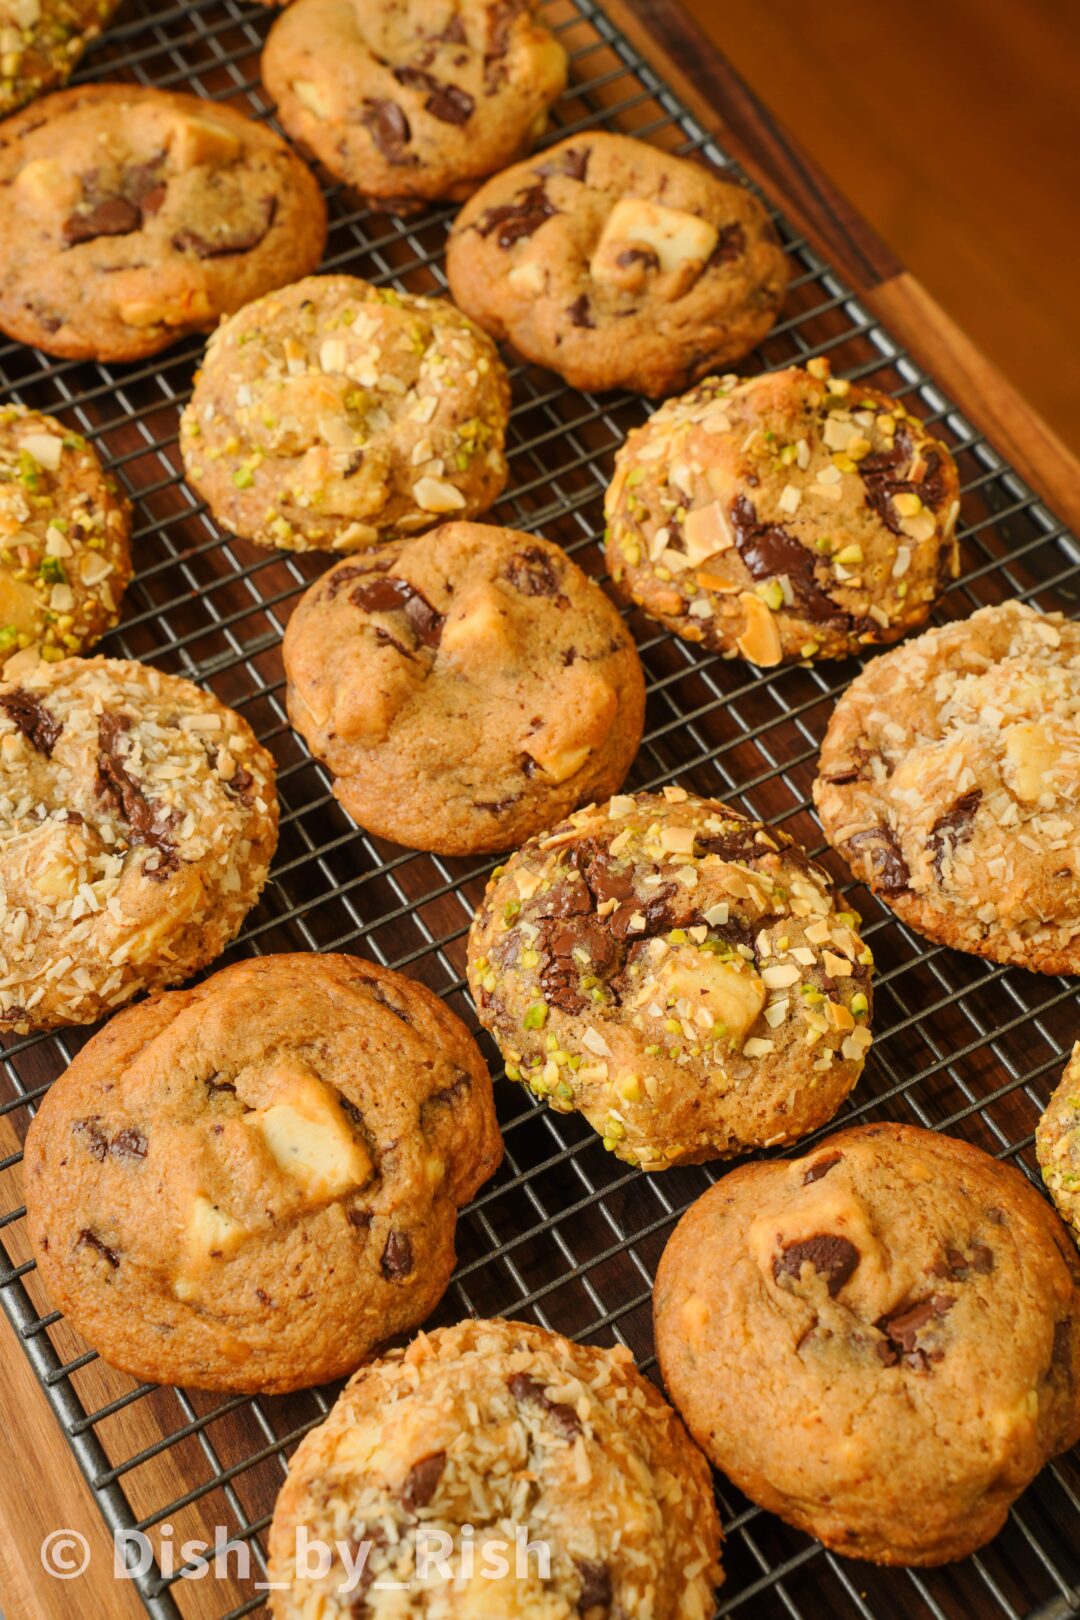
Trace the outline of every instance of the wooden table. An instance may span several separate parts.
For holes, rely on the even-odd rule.
[[[740,160],[948,393],[1056,513],[1080,531],[1080,464],[854,211],[674,0],[605,0],[606,10],[698,117]],[[131,1585],[104,1577],[112,1562],[110,1540],[95,1504],[6,1318],[0,1314],[0,1353],[4,1368],[0,1396],[0,1607],[9,1620],[70,1620],[76,1613],[90,1620],[131,1620],[145,1612]],[[39,1560],[42,1540],[63,1526],[85,1537],[91,1552],[91,1573],[69,1582],[45,1578]],[[208,1588],[204,1612],[208,1617],[221,1609]],[[13,1138],[7,1125],[0,1127],[0,1146],[9,1151]]]

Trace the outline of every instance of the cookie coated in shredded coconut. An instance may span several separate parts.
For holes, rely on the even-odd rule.
[[[484,1620],[707,1620],[720,1579],[720,1529],[708,1467],[674,1412],[635,1367],[629,1351],[579,1345],[537,1326],[482,1319],[434,1331],[356,1373],[324,1423],[301,1441],[278,1499],[270,1532],[270,1581],[285,1584],[270,1597],[273,1620],[407,1620]],[[299,1531],[332,1549],[325,1573],[305,1579],[297,1564]],[[427,1552],[440,1539],[448,1554],[442,1569]],[[518,1555],[526,1540],[547,1552],[546,1575],[537,1552]],[[506,1568],[493,1571],[500,1548]]]
[[[503,450],[510,400],[508,376],[491,340],[448,302],[377,287],[351,276],[311,277],[246,306],[215,332],[181,423],[181,444],[188,481],[207,499],[215,516],[229,531],[258,543],[290,550],[320,549],[349,552],[486,510],[502,491],[507,471]]]
[[[122,595],[133,571],[129,547],[130,503],[111,477],[105,474],[89,442],[52,417],[11,404],[0,407],[0,662],[10,680],[42,659],[53,662],[87,649],[118,621]]]
[[[469,938],[469,979],[481,1023],[492,1032],[507,1063],[507,1072],[560,1112],[581,1111],[618,1158],[652,1171],[788,1142],[827,1122],[857,1082],[870,1044],[872,955],[827,873],[787,836],[724,805],[671,785],[661,794],[622,795],[582,811],[527,844],[492,877]]]
[[[1016,601],[982,609],[964,621],[934,629],[873,661],[839,700],[828,726],[813,794],[826,835],[860,878],[906,922],[930,939],[992,959],[1050,973],[1080,973],[1080,625]]]
[[[0,682],[0,1031],[13,1032],[92,1022],[144,990],[179,982],[216,957],[234,936],[263,886],[276,841],[278,816],[272,761],[241,717],[187,681],[138,663],[94,657],[40,663],[17,680]]]

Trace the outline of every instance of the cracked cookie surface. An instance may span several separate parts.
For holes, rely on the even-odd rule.
[[[314,176],[277,134],[228,106],[189,95],[116,83],[61,91],[0,125],[0,327],[11,336],[61,357],[129,360],[156,353],[187,333],[209,329],[217,319],[267,290],[309,272],[319,261],[326,238],[326,208]]]
[[[447,274],[455,303],[497,337],[508,339],[525,358],[554,370],[574,387],[600,391],[623,386],[655,397],[683,388],[712,370],[743,357],[772,327],[787,287],[787,263],[764,207],[748,190],[719,178],[715,171],[629,137],[585,131],[494,177],[465,205],[454,224],[447,247]]]
[[[487,1067],[462,1022],[426,987],[353,956],[300,954],[265,957],[229,966],[193,988],[170,992],[116,1015],[51,1087],[31,1127],[26,1148],[28,1222],[39,1270],[53,1302],[108,1361],[139,1378],[204,1388],[283,1392],[350,1373],[379,1343],[417,1326],[438,1302],[453,1268],[456,1212],[497,1167],[502,1151]]]
[[[1020,1173],[968,1144],[907,1125],[879,1124],[834,1134],[803,1159],[746,1165],[728,1174],[685,1213],[661,1258],[653,1299],[661,1371],[672,1398],[711,1459],[754,1501],[844,1554],[887,1564],[934,1565],[965,1557],[998,1533],[1013,1501],[1047,1461],[1080,1439],[1075,1381],[1080,1361],[1080,1264],[1060,1220]]]
[[[619,588],[679,636],[766,667],[792,660],[847,656],[870,644],[894,641],[922,623],[957,569],[956,521],[959,510],[959,478],[952,456],[902,404],[876,389],[830,376],[825,361],[791,369],[742,380],[734,376],[707,379],[697,390],[663,405],[620,449],[605,503],[608,564]]]
[[[213,334],[180,427],[187,480],[206,498],[218,520],[233,533],[267,546],[349,552],[433,526],[448,517],[469,517],[485,510],[499,496],[507,475],[504,445],[510,402],[510,382],[492,341],[448,302],[379,288],[351,276],[310,277],[244,307]]]
[[[359,561],[340,563],[308,590],[291,617],[283,645],[290,721],[335,776],[335,795],[361,826],[405,845],[450,854],[504,849],[556,821],[584,799],[609,794],[621,784],[641,740],[645,682],[633,639],[611,601],[555,544],[534,536],[486,525],[453,523]]]
[[[814,798],[826,835],[853,870],[901,919],[932,940],[999,961],[1050,973],[1080,973],[1080,627],[1057,614],[1042,615],[1021,602],[1009,602],[924,634],[871,662],[837,703],[823,743]]]
[[[270,1599],[274,1620],[299,1620],[317,1610],[327,1620],[365,1614],[376,1620],[423,1615],[428,1620],[470,1620],[494,1615],[532,1620],[630,1620],[708,1620],[720,1579],[720,1529],[708,1468],[677,1416],[635,1367],[629,1351],[580,1345],[535,1325],[479,1319],[434,1331],[356,1373],[324,1423],[300,1442],[276,1505],[270,1535],[271,1579],[285,1584]],[[352,1585],[340,1550],[315,1582],[297,1571],[297,1541],[300,1528],[329,1546],[367,1551],[363,1569]],[[537,1553],[515,1543],[515,1526],[549,1556],[545,1575]],[[439,1572],[430,1553],[442,1535],[451,1573]],[[507,1554],[501,1577],[490,1562],[496,1548]]]
[[[0,0],[0,116],[4,116],[46,91],[64,84],[87,47],[99,34],[117,8],[120,0]]]
[[[138,663],[100,658],[43,661],[0,688],[0,1033],[91,1023],[140,992],[178,982],[213,960],[236,935],[262,889],[276,841],[278,816],[273,762],[240,716],[189,682]]]
[[[52,662],[90,647],[119,619],[121,599],[132,572],[129,538],[131,523],[130,504],[112,477],[105,473],[89,441],[50,416],[13,404],[0,406],[0,665],[10,680],[43,658]]]
[[[469,980],[481,1023],[491,1031],[507,1063],[507,1072],[559,1111],[581,1111],[616,1155],[647,1170],[722,1157],[795,1139],[829,1120],[858,1080],[871,1039],[870,953],[828,875],[788,838],[722,804],[673,787],[660,794],[623,795],[580,812],[525,846],[491,879],[469,937]]]
[[[270,31],[260,68],[283,127],[336,177],[372,201],[408,212],[433,199],[462,200],[483,179],[528,152],[547,124],[548,110],[567,84],[566,49],[537,17],[532,0],[295,0]]]
[[[1076,1240],[1080,1244],[1080,1042],[1077,1042],[1056,1088],[1040,1120],[1036,1133],[1037,1156],[1044,1182],[1062,1216],[1068,1223]]]

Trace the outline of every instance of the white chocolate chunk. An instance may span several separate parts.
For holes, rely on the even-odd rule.
[[[299,1185],[312,1201],[338,1198],[367,1181],[373,1165],[364,1144],[355,1136],[332,1092],[317,1079],[297,1075],[281,1088],[280,1100],[245,1116],[245,1123],[259,1131],[278,1167]]]
[[[760,976],[742,959],[728,962],[677,947],[661,963],[656,973],[654,1003],[665,1009],[669,1000],[676,1002],[685,998],[699,1015],[704,1009],[713,1025],[723,1025],[724,1038],[741,1044],[763,1009],[766,999],[765,986]]]
[[[613,281],[612,266],[618,255],[628,244],[641,245],[650,249],[656,254],[662,272],[674,271],[687,264],[705,265],[717,245],[718,235],[716,228],[696,215],[634,197],[626,197],[619,200],[608,217],[590,265],[590,273],[597,282]]]
[[[237,158],[242,150],[239,136],[213,119],[185,114],[174,125],[170,153],[180,169],[188,169],[199,165],[227,163]]]

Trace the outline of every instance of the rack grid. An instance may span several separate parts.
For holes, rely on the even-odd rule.
[[[58,413],[89,436],[135,500],[137,570],[121,625],[101,651],[150,661],[201,683],[245,715],[278,760],[281,842],[266,892],[226,959],[279,950],[356,950],[424,980],[476,1028],[463,980],[465,933],[491,864],[404,851],[356,830],[285,719],[279,643],[288,612],[327,558],[266,553],[222,533],[183,481],[175,434],[202,342],[191,339],[149,362],[125,367],[55,362],[24,346],[0,343],[0,397]],[[646,735],[630,784],[650,788],[675,779],[783,827],[822,859],[851,892],[877,957],[875,1041],[863,1079],[834,1124],[889,1117],[951,1131],[1018,1165],[1037,1183],[1032,1131],[1077,1033],[1076,984],[1002,968],[925,943],[850,880],[823,843],[808,800],[817,750],[833,703],[858,666],[830,664],[757,673],[671,637],[634,610],[628,613],[649,681]],[[265,1531],[290,1451],[333,1402],[334,1388],[278,1398],[228,1398],[138,1384],[104,1366],[50,1307],[34,1272],[22,1219],[20,1147],[39,1098],[88,1037],[85,1030],[8,1041],[2,1053],[0,1104],[0,1298],[112,1531],[140,1529],[155,1547],[154,1564],[134,1582],[152,1617],[242,1616],[265,1604]],[[507,1158],[459,1222],[459,1266],[435,1323],[470,1313],[524,1316],[584,1340],[627,1343],[646,1370],[655,1373],[649,1304],[655,1265],[677,1217],[724,1169],[716,1164],[647,1177],[616,1162],[578,1117],[553,1114],[504,1081],[495,1087]],[[1074,1454],[1052,1463],[1017,1504],[1003,1533],[978,1556],[938,1571],[882,1570],[836,1557],[717,1482],[727,1548],[717,1615],[855,1620],[1055,1620],[1080,1612],[1080,1459]],[[792,288],[782,318],[744,372],[828,354],[834,370],[896,392],[949,442],[963,471],[962,574],[937,613],[938,623],[1012,596],[1077,613],[1080,547],[783,216],[772,213],[792,262]],[[638,397],[583,394],[514,357],[509,490],[490,517],[556,539],[601,580],[602,499],[616,447],[649,410]],[[130,1],[77,76],[186,88],[268,118],[257,58],[272,16],[239,0]],[[572,83],[556,109],[550,140],[599,127],[624,131],[746,177],[592,0],[546,0],[542,12],[571,52]],[[416,292],[445,293],[441,254],[451,209],[403,219],[361,208],[330,184],[331,231],[325,266]],[[228,1582],[190,1581],[172,1552],[189,1536],[211,1539],[225,1525],[233,1552]]]

